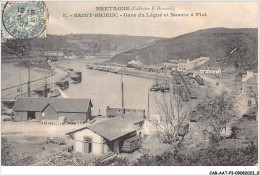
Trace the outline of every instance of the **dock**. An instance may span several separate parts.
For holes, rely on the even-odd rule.
[[[116,74],[120,74],[132,76],[146,78],[151,79],[166,80],[170,80],[170,74],[165,76],[164,74],[160,75],[158,74],[156,79],[156,77],[155,72],[151,72],[142,70],[137,70],[132,68],[126,67],[118,67],[112,66],[114,67],[102,65],[87,65],[87,69],[90,69],[99,71],[108,72]]]

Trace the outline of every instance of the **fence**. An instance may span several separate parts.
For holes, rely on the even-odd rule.
[[[83,124],[87,122],[83,121],[68,121],[54,120],[49,120],[45,119],[41,121],[41,124],[46,125],[63,125],[67,123],[68,124],[76,125],[77,124]]]
[[[64,125],[65,123],[65,122],[57,120],[50,120],[44,119],[46,120],[42,120],[41,123],[41,124],[48,125]]]
[[[48,125],[64,125],[66,121],[66,117],[62,116],[61,118],[60,116],[58,120],[53,120],[45,119],[41,121],[41,124]]]

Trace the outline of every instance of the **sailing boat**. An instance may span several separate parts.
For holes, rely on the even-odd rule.
[[[160,85],[158,83],[157,77],[156,80],[155,84],[152,85],[150,89],[150,91],[159,91],[160,89]]]
[[[50,89],[47,93],[47,95],[49,98],[56,97],[57,97],[62,94],[60,92],[59,89],[55,88],[52,83],[51,80],[51,76],[52,76],[50,71]]]
[[[164,72],[163,81],[161,85],[161,89],[160,87],[161,92],[165,93],[163,92],[169,92],[170,88],[169,84],[166,78],[167,69],[165,65],[164,66],[163,69],[164,67],[163,72]],[[164,59],[165,60],[165,56]],[[165,62],[167,61],[163,61]]]
[[[166,78],[166,69],[164,66],[165,70],[164,68],[164,74],[162,83],[160,88],[161,92],[169,92],[170,88],[169,84]]]
[[[155,83],[151,86],[150,91],[159,91],[160,90],[160,86],[158,82],[158,56],[157,59],[157,65],[156,76]]]
[[[161,92],[169,92],[170,88],[169,84],[167,84],[169,83],[165,81],[164,83],[163,81],[161,88],[160,87]]]
[[[61,94],[58,89],[51,89],[49,93],[48,91],[48,96],[49,98],[56,97],[60,95],[61,95]]]

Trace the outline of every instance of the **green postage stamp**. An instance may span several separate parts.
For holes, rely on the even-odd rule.
[[[11,1],[13,2],[5,2],[2,6],[2,38],[5,39],[19,39],[42,38],[46,37],[46,28],[48,16],[48,14],[46,6],[44,2],[38,1],[17,2]]]

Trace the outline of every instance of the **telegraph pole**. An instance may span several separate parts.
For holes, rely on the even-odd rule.
[[[48,97],[47,85],[47,81],[46,74],[45,75],[45,79],[44,92],[44,97]]]
[[[149,87],[148,89],[148,108],[147,117],[148,121],[150,117],[149,118],[150,114],[150,106],[149,108],[150,104],[149,99],[150,99],[149,94]]]
[[[171,111],[170,112],[173,117],[174,117],[174,111],[173,98],[174,100],[173,93],[173,80],[172,82],[171,77],[169,77],[169,81],[170,91],[169,90],[170,96],[170,107]]]
[[[123,113],[124,115],[124,90],[123,77],[123,70],[121,65],[122,74],[121,72],[121,97],[122,99],[121,100]]]

